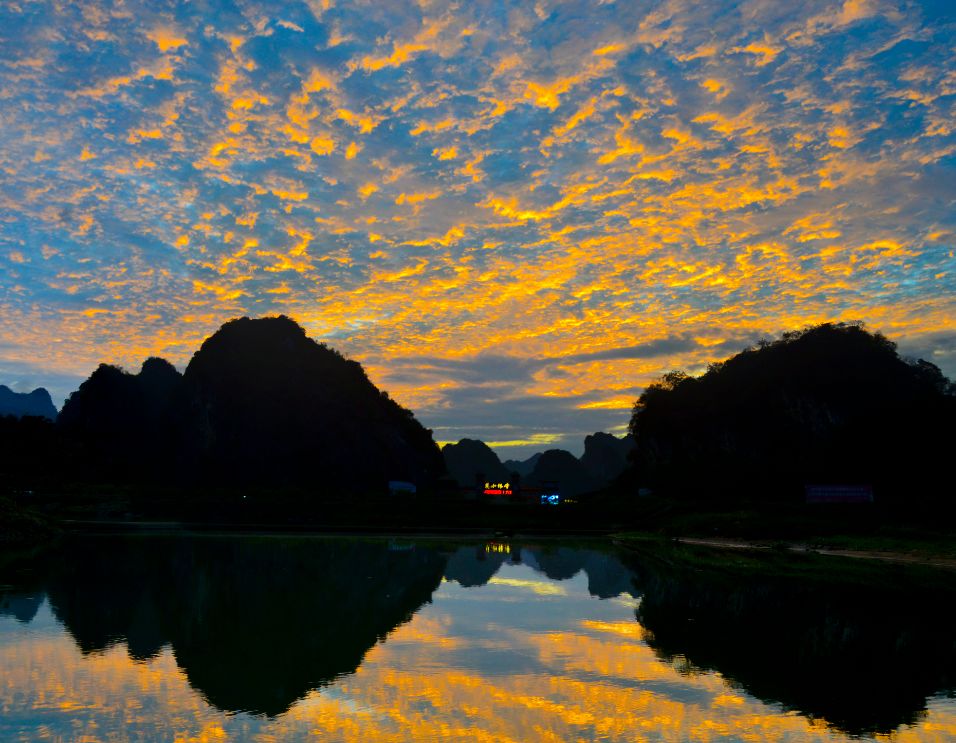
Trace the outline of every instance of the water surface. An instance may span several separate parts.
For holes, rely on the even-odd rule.
[[[230,536],[143,536],[75,539],[32,559],[3,565],[0,581],[0,740],[321,740],[344,741],[473,740],[492,741],[691,740],[838,741],[852,738],[925,741],[956,740],[956,635],[952,578],[894,566],[849,567],[768,556],[766,563],[663,549],[642,554],[617,552],[608,545],[563,545],[557,542],[471,544],[385,540]]]

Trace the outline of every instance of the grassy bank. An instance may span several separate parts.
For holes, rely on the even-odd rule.
[[[723,505],[713,503],[647,499],[643,513],[634,512],[630,528],[621,531],[630,539],[688,539],[716,541],[782,549],[790,547],[820,550],[849,550],[917,555],[941,559],[956,559],[956,520],[951,513],[877,504],[853,505],[810,505],[799,503],[763,503],[745,502]]]

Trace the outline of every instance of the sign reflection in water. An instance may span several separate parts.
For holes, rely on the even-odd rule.
[[[678,555],[625,557],[611,552],[503,543],[394,550],[387,542],[318,539],[149,537],[68,543],[28,571],[5,569],[0,607],[0,740],[74,739],[265,740],[320,736],[329,740],[715,740],[845,740],[851,735],[927,741],[956,736],[956,702],[945,697],[954,679],[954,631],[947,625],[953,597],[931,584],[915,590],[912,574],[881,566],[876,585],[857,573],[843,586],[828,568],[819,582],[809,567],[797,580],[697,563],[683,567]]]

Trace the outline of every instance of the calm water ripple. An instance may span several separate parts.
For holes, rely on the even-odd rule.
[[[885,565],[846,569],[788,557],[734,558],[669,550],[640,554],[552,543],[478,544],[323,538],[148,536],[72,539],[36,558],[4,561],[0,574],[0,741],[267,741],[312,739],[350,741],[838,741],[856,738],[902,741],[956,740],[956,630],[950,621],[955,603],[951,577]]]

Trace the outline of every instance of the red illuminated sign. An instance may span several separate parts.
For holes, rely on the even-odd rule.
[[[512,495],[513,493],[509,483],[503,483],[485,482],[483,493],[486,495]]]

